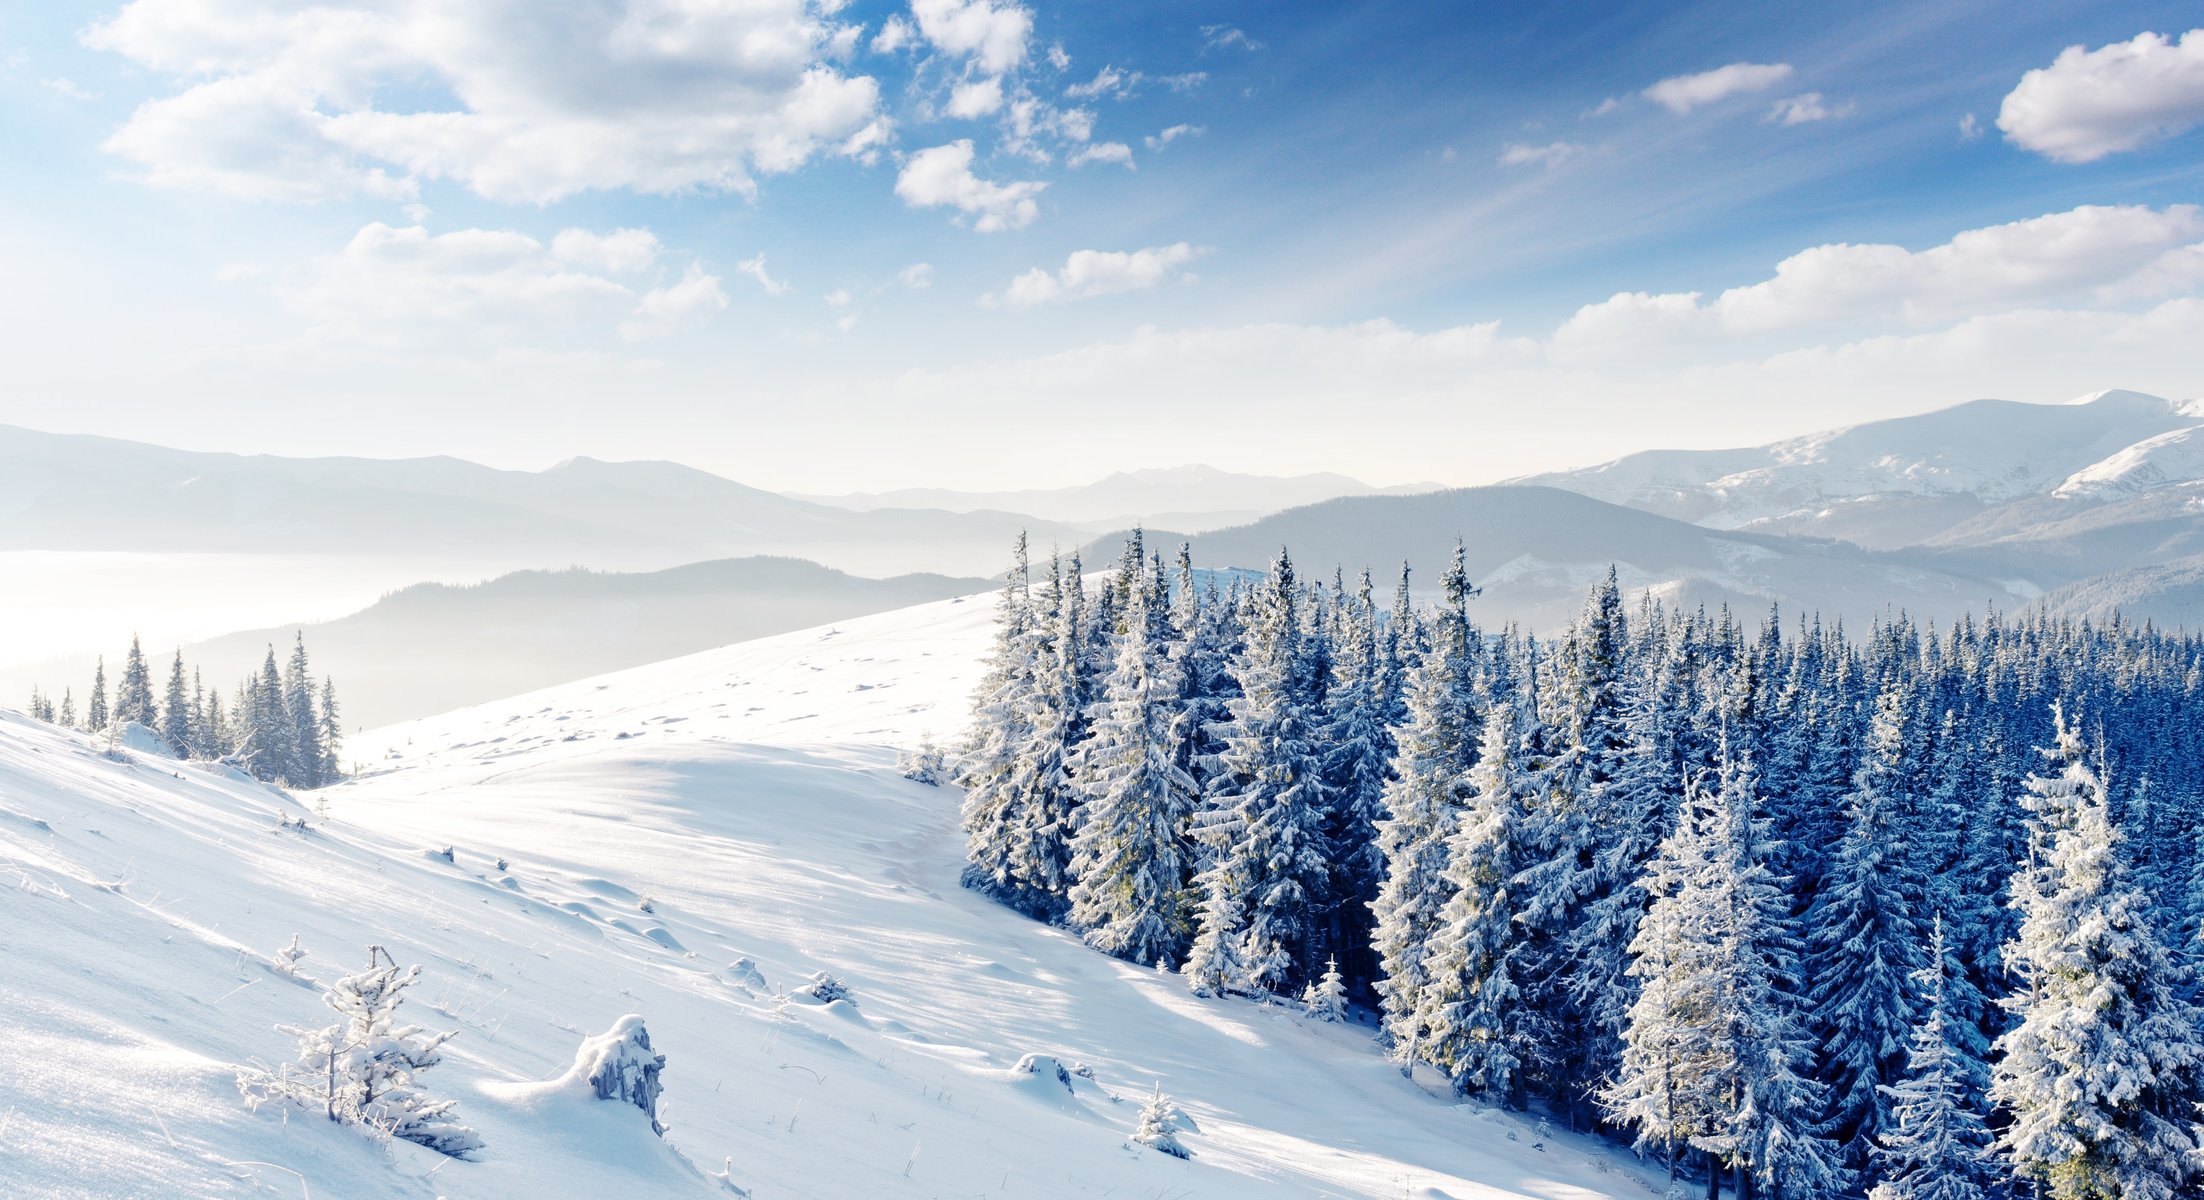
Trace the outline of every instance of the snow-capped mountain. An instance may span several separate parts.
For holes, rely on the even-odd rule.
[[[351,747],[373,766],[357,781],[298,799],[206,765],[177,763],[0,713],[0,1008],[0,1098],[9,1194],[55,1197],[308,1195],[322,1197],[732,1196],[734,1186],[761,1200],[893,1196],[1634,1197],[1658,1187],[1629,1157],[1516,1116],[1428,1096],[1383,1060],[1367,1029],[1310,1024],[1288,1008],[1192,997],[1182,980],[1113,960],[956,886],[962,855],[954,792],[905,781],[892,768],[895,747],[955,733],[983,658],[994,606],[986,594],[742,644],[381,731]],[[459,1035],[419,1082],[487,1142],[474,1161],[451,1161],[407,1142],[380,1143],[301,1108],[245,1107],[238,1069],[283,1058],[295,1040],[274,1027],[326,1023],[320,988],[362,964],[370,943],[425,971],[400,1017]],[[577,1051],[633,1014],[664,1058],[661,1139],[641,1113],[575,1085]],[[1188,1163],[1129,1144],[1140,1099],[1160,1083],[1190,1119]],[[850,999],[822,1004],[804,985],[822,970],[846,984]],[[296,935],[308,956],[287,972],[278,953]]]
[[[1529,477],[1516,482],[1543,484],[1711,527],[1841,538],[1879,549],[1922,543],[1997,506],[2047,495],[2076,499],[2131,492],[2159,484],[2204,477],[2204,456],[2190,447],[2188,433],[2204,425],[2204,404],[2111,389],[2058,406],[1979,400],[1923,415],[1867,423],[1752,448],[1708,451],[1651,451],[1580,470]]]
[[[808,498],[852,509],[929,508],[958,512],[993,510],[1031,514],[1044,520],[1106,528],[1140,521],[1159,526],[1197,531],[1252,521],[1281,510],[1343,496],[1411,494],[1439,490],[1443,485],[1433,483],[1376,487],[1341,474],[1319,473],[1280,477],[1236,473],[1198,464],[1118,472],[1091,483],[1060,488],[994,492],[968,492],[931,488]]]
[[[756,489],[675,463],[574,459],[539,472],[499,470],[455,459],[291,458],[183,451],[113,439],[0,427],[0,550],[267,553],[400,557],[471,561],[482,574],[532,567],[651,570],[712,558],[761,554],[790,555],[865,574],[935,571],[975,574],[1023,527],[1040,536],[1075,536],[1073,530],[1015,514],[905,509],[858,512]]]
[[[1927,551],[1877,552],[1842,543],[1709,528],[1548,486],[1495,486],[1400,497],[1344,498],[1282,512],[1250,525],[1192,535],[1150,530],[1151,547],[1167,551],[1188,540],[1197,564],[1220,568],[1265,569],[1284,546],[1303,575],[1328,579],[1337,567],[1352,577],[1368,567],[1380,589],[1390,589],[1406,561],[1420,586],[1433,586],[1460,540],[1471,576],[1485,591],[1475,604],[1480,623],[1523,622],[1541,630],[1555,630],[1579,614],[1586,588],[1614,564],[1624,587],[1685,605],[1726,603],[1756,613],[1774,604],[1791,614],[1814,612],[1859,622],[1899,610],[1936,618],[2020,603],[2033,596],[1970,561],[1941,562]],[[1116,561],[1124,534],[1112,534],[1088,545],[1083,558],[1089,566]]]

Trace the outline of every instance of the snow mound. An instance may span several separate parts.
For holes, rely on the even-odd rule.
[[[2190,427],[2171,431],[2137,442],[2069,476],[2052,494],[2066,498],[2098,498],[2131,494],[2167,484],[2204,479],[2204,428]]]

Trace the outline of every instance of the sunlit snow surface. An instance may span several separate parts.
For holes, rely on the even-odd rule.
[[[980,596],[749,643],[361,736],[347,750],[363,769],[355,783],[296,798],[211,770],[140,755],[113,763],[87,740],[7,714],[0,722],[0,1194],[11,1196],[517,1197],[726,1195],[718,1170],[758,1197],[1622,1197],[1658,1194],[1631,1158],[1517,1117],[1450,1103],[1400,1078],[1360,1027],[1312,1026],[1289,1007],[1194,999],[1178,978],[1121,964],[959,889],[955,791],[905,782],[891,769],[896,748],[957,732],[987,643],[994,600]],[[324,980],[364,962],[369,941],[426,970],[406,1012],[431,1027],[460,1029],[445,1064],[422,1077],[487,1138],[480,1162],[452,1162],[408,1144],[383,1146],[303,1111],[246,1110],[233,1084],[236,1064],[288,1050],[273,1024],[323,1022],[315,987],[277,975],[266,958],[297,933],[310,953],[300,975]],[[643,1015],[665,1067],[665,1139],[652,1138],[641,1114],[567,1089],[524,1086],[560,1077],[581,1041],[631,1012]],[[1187,1163],[1127,1143],[1140,1101],[1159,1080],[1198,1124]],[[1029,1052],[1092,1068],[1071,1090],[1010,1068]],[[786,994],[823,969],[845,981],[856,1002],[821,1006]],[[312,833],[278,826],[306,814]]]

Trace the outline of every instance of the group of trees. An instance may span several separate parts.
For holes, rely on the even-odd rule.
[[[155,675],[135,636],[111,698],[103,657],[97,663],[92,685],[80,713],[73,690],[65,689],[59,702],[41,689],[33,689],[27,712],[37,719],[96,734],[115,732],[133,722],[155,732],[182,758],[232,760],[259,779],[297,788],[316,788],[339,781],[342,737],[339,708],[332,680],[315,681],[301,633],[286,663],[280,665],[272,644],[260,669],[238,683],[226,703],[221,689],[204,686],[198,669],[188,668],[179,650],[173,657],[165,687],[156,692]]]
[[[1034,580],[1021,540],[959,769],[971,886],[1131,961],[1178,968],[1202,994],[1296,995],[1336,966],[1349,992],[1376,1008],[1387,1050],[1405,1070],[1434,1069],[1462,1093],[1603,1129],[1739,1195],[1971,1200],[2033,1183],[2060,1200],[2192,1195],[2204,1053],[2190,952],[2204,923],[2204,640],[2133,626],[1987,616],[1933,631],[1895,614],[1856,639],[1837,627],[1626,603],[1612,571],[1560,637],[1478,629],[1459,550],[1429,608],[1411,605],[1406,572],[1387,612],[1362,580],[1307,586],[1283,552],[1265,579],[1229,582],[1148,556],[1136,533],[1115,573],[1089,587],[1075,557]]]

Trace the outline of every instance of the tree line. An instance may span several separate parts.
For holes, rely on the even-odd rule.
[[[262,780],[305,790],[338,782],[342,734],[340,711],[332,679],[315,680],[301,632],[286,662],[280,665],[272,644],[260,669],[239,682],[225,702],[221,687],[206,687],[197,668],[188,668],[179,650],[174,654],[165,687],[156,693],[153,670],[135,635],[111,695],[103,655],[96,663],[94,677],[80,714],[73,690],[65,688],[59,700],[34,687],[27,710],[33,718],[95,734],[117,736],[131,723],[157,733],[180,758],[230,761]]]
[[[1201,995],[1293,996],[1326,986],[1327,965],[1376,1016],[1387,1054],[1406,1071],[1434,1071],[1460,1093],[1625,1138],[1716,1195],[1944,1200],[2024,1194],[2083,1200],[2194,1195],[2204,1051],[2194,954],[2204,908],[2204,640],[2143,626],[1986,614],[1932,630],[1894,613],[1855,637],[1836,624],[1626,602],[1612,569],[1558,637],[1479,628],[1459,548],[1430,606],[1413,604],[1406,567],[1387,607],[1368,578],[1305,584],[1284,552],[1260,580],[1196,572],[1184,546],[1172,571],[1134,535],[1114,573],[1090,587],[1075,556],[1035,575],[1020,539],[958,772],[971,887],[1122,958],[1178,970]]]

